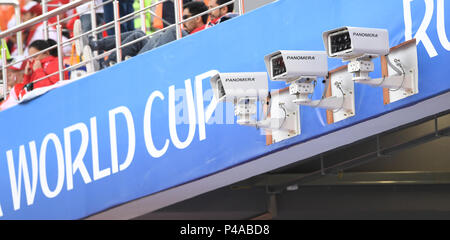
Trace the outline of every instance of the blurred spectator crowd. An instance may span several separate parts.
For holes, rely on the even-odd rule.
[[[62,80],[76,79],[90,73],[103,69],[134,56],[160,46],[177,39],[177,32],[174,26],[175,20],[175,13],[173,0],[118,0],[118,6],[120,17],[127,16],[145,7],[145,22],[141,22],[141,13],[137,14],[120,22],[120,38],[121,46],[125,44],[120,51],[122,59],[118,59],[116,48],[117,39],[114,24],[110,24],[114,19],[114,13],[113,0],[93,0],[59,14],[44,21],[38,22],[24,30],[19,34],[12,34],[1,40],[1,47],[7,59],[7,74],[0,74],[6,76],[7,90],[3,89],[4,84],[0,84],[0,110],[16,105],[28,94],[38,89],[53,87]],[[183,11],[180,17],[183,22],[181,32],[181,37],[198,32],[239,15],[234,13],[234,0],[183,0],[182,7]],[[20,22],[24,23],[75,0],[18,0],[20,11]],[[18,25],[15,6],[4,3],[0,0],[0,31],[5,31]],[[60,24],[62,43],[57,47],[58,37],[57,25]],[[59,72],[61,65],[64,70]],[[70,66],[80,66],[74,69]]]

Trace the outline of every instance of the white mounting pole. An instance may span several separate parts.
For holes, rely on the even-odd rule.
[[[49,36],[48,21],[49,20],[45,20],[43,21],[44,29],[44,39],[47,40],[48,40]],[[46,14],[48,12],[47,1],[48,0],[42,0],[42,14]]]
[[[22,32],[20,31],[16,33],[17,44],[18,52],[19,55],[23,55],[23,49]],[[20,5],[16,5],[15,8],[16,25],[20,25],[21,23],[21,16]]]
[[[401,89],[409,90],[413,89],[412,83],[413,83],[414,76],[412,72],[411,73],[403,75],[396,75],[382,78],[366,80],[356,81],[355,82],[368,85],[375,87],[380,87],[394,89],[398,89],[403,88]]]
[[[97,31],[94,30],[97,28],[96,10],[95,1],[96,0],[92,0],[89,6],[90,6],[91,24],[92,35],[93,35],[94,39],[94,40],[98,40],[97,37]]]
[[[181,19],[180,8],[182,12],[182,7],[183,5],[182,0],[174,0],[175,19],[176,34],[176,38],[177,40],[181,38],[181,32],[180,17]]]
[[[318,100],[312,100],[308,98],[308,94],[312,94],[314,90],[314,84],[310,83],[309,89],[307,88],[302,91],[296,91],[304,94],[301,98],[297,97],[293,102],[299,105],[321,108],[329,110],[333,110],[333,112],[343,116],[343,119],[350,117],[355,115],[355,110],[354,83],[351,79],[351,77],[344,78],[340,77],[336,78],[330,78],[333,76],[328,76],[322,98]],[[328,85],[331,80],[332,86],[332,91],[333,96],[325,97]]]
[[[5,100],[7,96],[7,69],[6,67],[7,63],[6,54],[6,50],[3,46],[3,44],[1,44],[2,46],[1,50],[2,60],[2,65],[3,89],[3,96]]]
[[[244,0],[236,0],[238,1],[239,15],[243,15],[244,13]]]
[[[140,19],[141,25],[141,29],[145,34],[146,32],[146,15],[145,11],[141,11],[143,12],[140,12]],[[144,9],[145,8],[145,4],[144,1],[146,0],[139,0],[140,6],[140,10]]]
[[[57,17],[57,46],[58,58],[59,76],[59,81],[63,81],[64,79],[64,69],[63,60],[62,41],[62,27],[61,27],[59,15]]]
[[[121,45],[121,34],[119,17],[119,4],[118,0],[114,0],[113,4],[114,8],[114,14],[115,30],[115,34],[116,52],[116,62],[119,63],[122,61],[122,52],[120,47]]]

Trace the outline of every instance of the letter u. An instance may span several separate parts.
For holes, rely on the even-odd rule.
[[[190,145],[194,137],[196,128],[196,115],[194,101],[192,88],[190,79],[185,80],[186,96],[188,110],[189,124],[189,130],[187,139],[183,142],[181,142],[178,136],[176,128],[175,103],[175,86],[173,85],[169,87],[169,130],[171,139],[175,147],[179,149],[183,149]]]

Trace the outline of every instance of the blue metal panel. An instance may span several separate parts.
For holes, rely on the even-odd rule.
[[[449,91],[450,87],[448,62],[450,55],[438,37],[437,22],[440,1],[390,1],[329,0],[313,1],[281,0],[191,36],[146,53],[68,85],[54,90],[30,102],[7,110],[0,113],[0,214],[5,219],[78,219],[126,202],[213,174],[287,147],[416,103]],[[433,14],[426,32],[437,54],[426,50],[422,41],[418,42],[419,72],[419,94],[388,105],[383,105],[381,89],[356,84],[356,116],[328,126],[324,110],[301,107],[302,135],[270,146],[265,146],[265,137],[257,129],[230,124],[206,124],[205,132],[206,138],[202,140],[199,133],[201,125],[195,123],[195,133],[191,142],[183,149],[176,148],[169,132],[169,88],[174,85],[177,93],[185,93],[185,97],[176,100],[176,116],[188,116],[187,108],[180,110],[182,104],[187,104],[185,80],[189,78],[196,103],[195,77],[211,70],[230,72],[266,71],[263,57],[276,50],[323,50],[322,32],[339,26],[353,26],[387,28],[390,34],[390,45],[394,46],[405,40],[405,12],[408,17],[407,4],[411,9],[413,37],[421,25],[427,8]],[[131,164],[116,172],[113,167],[123,164],[130,148],[128,130],[131,126],[122,112],[115,115],[118,165],[112,162],[109,111],[124,105],[131,115],[134,128],[135,147]],[[159,90],[165,99],[155,97],[151,111],[151,131],[155,147],[160,150],[168,140],[168,150],[160,157],[152,157],[147,150],[144,131],[149,122],[144,122],[146,105],[150,95]],[[23,172],[19,173],[19,154],[21,144],[24,150],[30,178],[25,180]],[[83,161],[73,165],[80,168],[74,173],[67,171],[67,157],[70,150],[73,162],[80,151]],[[175,125],[180,141],[185,141],[188,136],[189,123]],[[20,177],[20,204],[16,199],[16,211],[13,202],[13,184]],[[104,170],[104,177],[94,180],[93,161],[97,155],[99,160],[99,170]],[[36,147],[37,162],[35,180],[33,185],[32,156],[33,143]],[[329,59],[330,70],[342,65],[340,60]],[[286,87],[284,83],[270,82],[270,88],[275,89]],[[376,60],[376,70],[371,77],[380,77],[380,63]],[[209,82],[206,78],[203,82],[203,93],[209,89]],[[73,188],[69,187],[68,174],[73,176]],[[93,153],[95,149],[95,133],[97,137],[98,155]],[[62,155],[59,173],[57,151]],[[46,149],[41,149],[44,139],[49,140]],[[80,127],[68,135],[68,127]],[[31,190],[27,193],[25,181],[29,181]],[[314,98],[318,98],[322,89],[317,89]],[[15,178],[11,175],[9,169],[15,169]],[[447,7],[443,12],[444,17],[450,12]],[[231,109],[231,104],[217,106]],[[448,23],[443,32],[450,32]],[[219,119],[226,121],[225,115]],[[30,201],[27,205],[27,195]]]

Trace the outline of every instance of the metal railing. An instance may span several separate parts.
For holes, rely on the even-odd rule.
[[[136,11],[125,16],[119,17],[119,4],[118,0],[110,0],[98,5],[95,4],[95,0],[77,0],[61,6],[48,12],[48,0],[42,0],[42,6],[43,14],[23,23],[20,22],[20,8],[17,0],[0,0],[0,4],[11,4],[15,6],[16,23],[20,23],[15,26],[0,33],[0,40],[17,33],[17,45],[20,55],[23,55],[22,36],[21,32],[34,26],[42,22],[44,26],[44,39],[48,40],[50,31],[55,31],[54,27],[56,27],[57,38],[56,45],[50,47],[39,52],[8,64],[6,57],[6,50],[2,47],[1,52],[2,60],[3,96],[5,100],[8,93],[7,75],[8,67],[27,60],[40,54],[56,48],[58,53],[58,62],[59,70],[34,81],[37,82],[52,76],[58,74],[60,81],[64,80],[64,72],[73,70],[86,65],[105,57],[115,51],[117,64],[122,61],[122,48],[128,46],[160,32],[175,27],[176,29],[176,39],[182,38],[182,24],[195,18],[209,13],[225,6],[237,3],[239,10],[239,15],[243,14],[243,0],[233,0],[186,19],[181,19],[183,8],[182,0],[162,0],[145,7],[144,0],[140,0],[140,10]],[[98,33],[112,28],[115,30],[115,48],[100,54],[95,52],[94,57],[86,61],[82,61],[78,63],[65,68],[63,62],[63,46],[68,45],[81,38],[91,34],[96,41]],[[90,11],[91,21],[91,30],[88,31],[64,41],[62,37],[62,23],[86,13]],[[146,35],[125,44],[121,43],[120,25],[125,22],[133,20],[140,17],[141,25],[141,29]],[[151,8],[168,1],[173,1],[175,13],[175,23],[171,24],[166,21],[156,14]],[[114,10],[114,20],[97,27],[96,14],[96,9],[101,7],[112,2]],[[150,13],[152,17],[163,21],[167,26],[162,29],[147,34],[146,23],[146,14]],[[88,10],[60,19],[59,15],[87,3],[91,3]],[[49,19],[55,17],[57,19],[55,23],[49,24]]]

